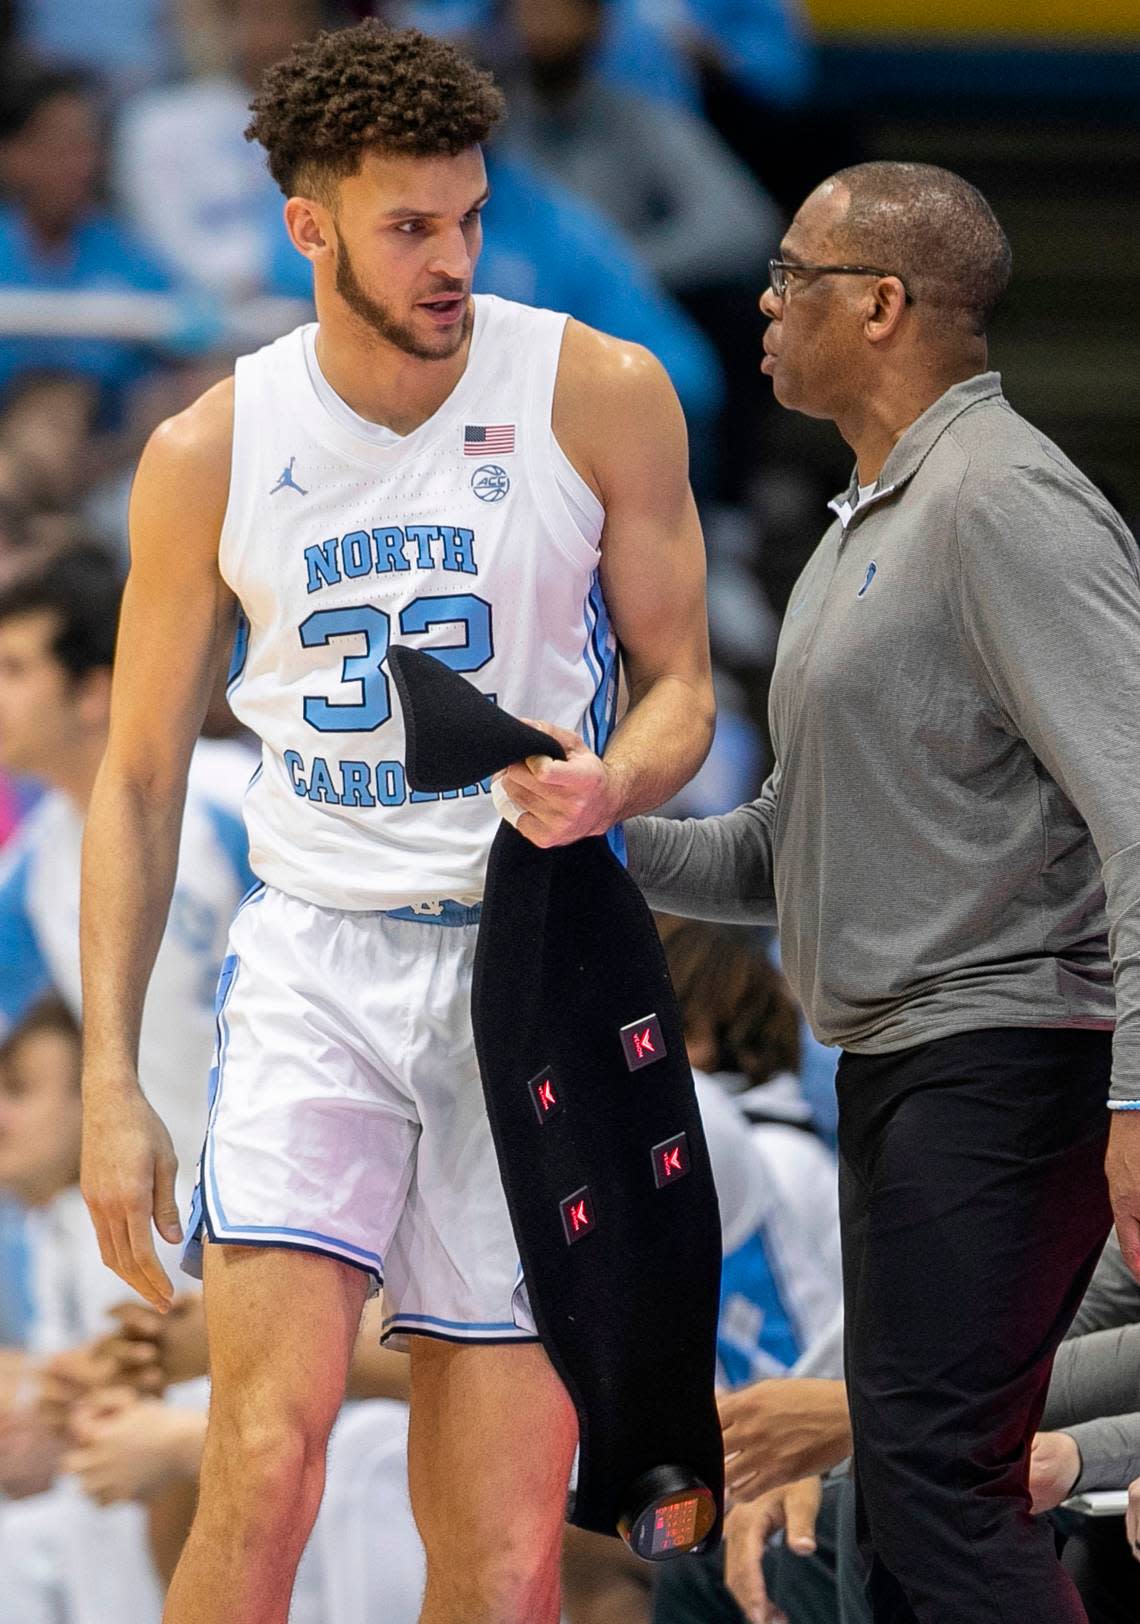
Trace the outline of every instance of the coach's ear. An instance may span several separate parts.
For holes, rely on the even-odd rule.
[[[315,200],[302,196],[288,198],[284,210],[284,218],[287,230],[294,247],[305,257],[314,263],[333,254],[330,213],[326,207]]]

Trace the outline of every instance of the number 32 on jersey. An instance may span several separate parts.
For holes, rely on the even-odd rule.
[[[391,640],[391,617],[383,610],[368,604],[318,610],[307,617],[299,627],[300,642],[306,649],[326,646],[336,637],[363,636],[363,652],[343,657],[341,684],[359,684],[359,700],[336,700],[314,694],[303,697],[304,720],[319,732],[372,732],[391,717],[390,685],[384,666]],[[464,642],[430,649],[431,654],[456,673],[471,673],[484,667],[494,654],[491,605],[475,595],[421,595],[399,613],[399,631],[403,637],[421,636],[440,624],[464,627]]]

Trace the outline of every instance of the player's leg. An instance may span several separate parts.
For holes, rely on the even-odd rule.
[[[416,1336],[412,1342],[412,1415],[409,1442],[409,1477],[413,1508],[427,1556],[427,1587],[420,1624],[557,1624],[559,1617],[559,1567],[569,1474],[577,1441],[577,1419],[568,1396],[539,1343],[507,1345],[454,1344]]]
[[[294,1573],[321,1501],[328,1435],[342,1402],[347,1370],[368,1285],[368,1276],[353,1265],[297,1249],[226,1245],[206,1246],[205,1295],[212,1387],[197,1514],[167,1598],[165,1624],[286,1624]]]

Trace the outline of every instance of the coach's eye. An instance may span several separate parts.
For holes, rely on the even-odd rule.
[[[406,235],[418,234],[423,229],[425,222],[421,220],[408,220],[399,223],[396,229]]]

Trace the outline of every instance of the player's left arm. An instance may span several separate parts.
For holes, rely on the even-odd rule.
[[[646,350],[570,322],[564,342],[554,409],[554,428],[561,447],[604,504],[606,515],[601,542],[601,580],[607,608],[620,645],[630,703],[601,760],[565,729],[550,729],[569,753],[564,763],[540,756],[507,771],[504,787],[523,812],[518,829],[536,844],[548,848],[600,833],[625,818],[660,805],[692,777],[709,751],[715,718],[705,596],[705,554],[699,519],[688,480],[688,443],[681,407],[664,369]]]

